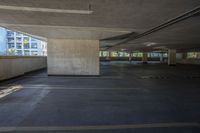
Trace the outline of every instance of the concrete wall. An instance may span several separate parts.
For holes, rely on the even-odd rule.
[[[177,53],[176,58],[177,56],[177,63],[184,64],[191,64],[200,65],[200,56],[196,58],[192,59],[194,58],[187,58],[187,54],[185,53]]]
[[[191,64],[200,65],[200,59],[181,59],[183,60],[179,60],[178,63],[183,64]]]
[[[48,74],[51,75],[99,75],[99,41],[97,40],[78,40],[58,39],[48,39]]]
[[[41,57],[23,56],[0,56],[0,80],[3,80],[11,78],[22,75],[25,73],[36,70],[41,69],[47,67],[46,58],[47,57]]]

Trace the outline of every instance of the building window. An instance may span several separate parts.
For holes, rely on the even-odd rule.
[[[30,55],[30,51],[29,50],[25,50],[24,53],[24,55]]]
[[[17,42],[21,42],[22,38],[21,37],[17,37],[16,40]]]
[[[143,53],[139,52],[135,52],[134,54],[133,52],[133,57],[143,57]]]
[[[22,50],[17,50],[17,55],[23,55],[22,52]]]
[[[197,58],[198,56],[198,52],[188,52],[187,54],[187,58]]]
[[[14,38],[8,38],[8,43],[14,43]]]
[[[8,37],[13,37],[14,36],[14,32],[8,31],[7,34]]]
[[[14,43],[8,43],[8,48],[14,48],[15,47]]]
[[[31,55],[38,55],[38,51],[31,51]]]
[[[16,32],[16,36],[22,36],[22,34],[18,32]]]
[[[22,49],[22,43],[17,43],[16,45],[17,49]]]
[[[31,46],[32,49],[37,49],[37,43],[32,43]]]

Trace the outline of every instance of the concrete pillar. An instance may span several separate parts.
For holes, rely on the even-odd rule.
[[[161,51],[160,56],[160,63],[163,63],[164,61],[163,53]]]
[[[103,57],[103,51],[100,51],[101,57]]]
[[[132,53],[131,51],[129,54],[129,62],[133,61],[132,60],[132,55],[131,57]]]
[[[106,60],[111,60],[111,51],[108,51],[108,56],[107,54]]]
[[[197,55],[197,59],[200,59],[200,52],[198,52]]]
[[[168,52],[168,65],[173,66],[177,65],[176,64],[176,50],[174,49],[169,49]]]
[[[143,52],[143,57],[142,58],[143,64],[147,64],[148,59],[148,55],[147,52]]]
[[[99,75],[99,41],[97,40],[78,40],[58,39],[48,39],[48,74],[51,75]]]
[[[185,53],[182,53],[182,59],[187,59],[187,52],[183,52]]]

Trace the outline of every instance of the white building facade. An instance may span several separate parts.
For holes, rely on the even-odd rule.
[[[47,55],[47,43],[43,41],[39,40],[36,39],[26,35],[22,34],[18,32],[14,32],[10,30],[7,30],[7,48],[8,50],[13,49],[15,50],[15,54],[18,55],[32,56],[36,55],[45,56]]]

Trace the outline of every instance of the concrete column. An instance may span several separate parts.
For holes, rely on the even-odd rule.
[[[163,53],[161,51],[160,56],[160,63],[163,63],[164,61]]]
[[[108,56],[107,54],[106,60],[111,60],[111,51],[108,51]]]
[[[177,65],[176,64],[176,50],[174,49],[169,49],[168,52],[168,65],[173,66]]]
[[[103,57],[103,51],[100,51],[101,57]]]
[[[133,61],[132,60],[132,58],[131,53],[132,55],[131,51],[129,54],[129,62]]]
[[[200,52],[198,52],[197,55],[197,59],[200,59]]]
[[[58,39],[48,39],[48,74],[51,75],[99,75],[99,41],[97,40],[78,40]]]
[[[187,52],[183,52],[185,53],[182,53],[182,59],[187,59]]]
[[[143,52],[143,57],[142,58],[143,64],[147,64],[148,59],[148,55],[147,52]]]

